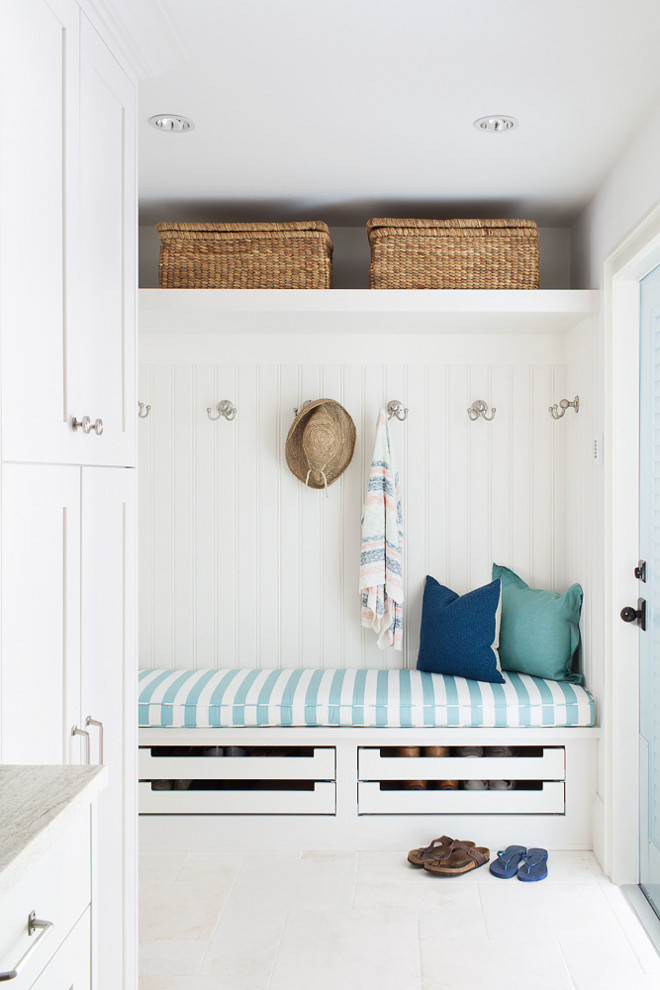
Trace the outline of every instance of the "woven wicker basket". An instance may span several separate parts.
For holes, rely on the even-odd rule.
[[[535,222],[522,220],[420,220],[379,218],[368,220],[367,229],[371,248],[370,287],[376,289],[537,289],[539,285],[538,233]]]
[[[161,288],[285,289],[325,289],[331,286],[332,244],[327,225],[320,221],[284,223],[159,223],[156,228],[161,240],[159,267],[159,284]]]

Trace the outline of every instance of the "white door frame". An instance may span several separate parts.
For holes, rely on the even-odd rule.
[[[600,793],[603,803],[602,864],[607,875],[616,883],[639,883],[639,738],[638,626],[621,622],[619,615],[622,606],[636,603],[639,585],[632,571],[637,561],[638,532],[639,420],[639,281],[660,262],[660,204],[653,209],[605,261],[603,289],[604,363],[604,442],[605,479],[604,552],[604,627],[605,661],[603,686],[601,782]]]

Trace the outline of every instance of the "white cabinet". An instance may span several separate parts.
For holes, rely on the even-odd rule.
[[[64,274],[74,263],[75,200],[77,149],[77,102],[74,97],[78,72],[79,18],[77,5],[71,0],[47,4],[40,0],[16,0],[2,5],[0,16],[0,111],[11,139],[0,142],[0,331],[2,335],[2,434],[5,458],[44,460],[48,452],[64,453],[74,438],[68,423],[67,369],[68,297]]]
[[[2,515],[2,630],[0,664],[0,760],[21,763],[77,763],[86,760],[85,736],[72,736],[72,726],[89,735],[91,761],[98,762],[101,731],[111,784],[99,807],[99,852],[94,882],[96,904],[90,919],[59,950],[78,960],[86,926],[91,923],[91,982],[95,990],[131,990],[136,986],[135,831],[136,827],[135,650],[135,558],[134,477],[137,406],[135,387],[136,236],[135,85],[106,43],[106,28],[96,23],[96,4],[81,3],[90,19],[73,0],[2,0],[0,7],[0,111],[9,138],[0,142],[0,284]],[[80,973],[53,959],[54,970],[37,985],[53,990],[89,985],[89,933],[86,964],[80,961]]]
[[[98,847],[93,924],[105,937],[98,939],[97,983],[99,990],[131,986],[130,975],[135,962],[136,910],[135,906],[136,790],[136,568],[135,564],[136,520],[135,470],[116,468],[8,464],[3,467],[2,614],[2,761],[39,763],[86,762],[86,737],[72,737],[73,725],[89,733],[90,761],[110,766],[109,784],[98,800]]]
[[[92,762],[101,762],[99,748],[103,739],[103,762],[111,768],[108,785],[98,799],[96,822],[99,848],[93,924],[98,931],[95,986],[101,990],[131,987],[131,974],[136,964],[135,941],[137,928],[135,851],[137,842],[136,767],[137,742],[136,611],[137,579],[134,547],[136,543],[136,472],[130,469],[88,468],[82,469],[81,614],[81,717],[84,723],[90,717],[103,725],[90,725]]]
[[[2,470],[2,612],[0,720],[0,757],[3,763],[68,763],[73,752],[78,760],[79,742],[71,739],[71,726],[79,720],[80,594],[80,468],[69,466],[22,465],[4,464]]]
[[[0,981],[18,990],[89,990],[92,986],[91,919],[96,910],[93,880],[96,851],[92,814],[94,802],[104,785],[107,772],[98,768],[55,766],[2,766],[0,770],[0,801],[3,811],[0,821]]]
[[[4,460],[122,465],[135,465],[135,234],[136,228],[135,87],[73,0],[8,0],[0,15],[0,110],[11,138],[0,147],[0,331],[2,339],[2,455]],[[73,419],[84,420],[102,423],[102,432],[72,429]]]
[[[103,434],[76,435],[82,449],[79,460],[87,464],[134,465],[137,415],[136,382],[136,215],[135,88],[84,16],[81,20],[80,53],[80,266],[76,289],[76,318],[72,333],[70,414],[103,420]]]
[[[44,971],[33,985],[31,990],[91,990],[91,967],[90,940],[91,908],[88,908],[57,952]]]

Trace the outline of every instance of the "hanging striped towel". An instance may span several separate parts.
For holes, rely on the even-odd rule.
[[[385,410],[381,409],[378,419],[375,444],[362,519],[361,543],[360,588],[362,598],[361,619],[362,626],[373,629],[378,637],[377,644],[380,649],[391,647],[402,651],[403,629],[403,520],[399,477],[390,440],[388,423]]]

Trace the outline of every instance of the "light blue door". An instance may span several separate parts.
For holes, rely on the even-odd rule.
[[[642,279],[640,305],[640,489],[640,557],[647,563],[639,581],[639,596],[646,601],[646,631],[639,634],[640,650],[640,886],[660,917],[660,266]]]

